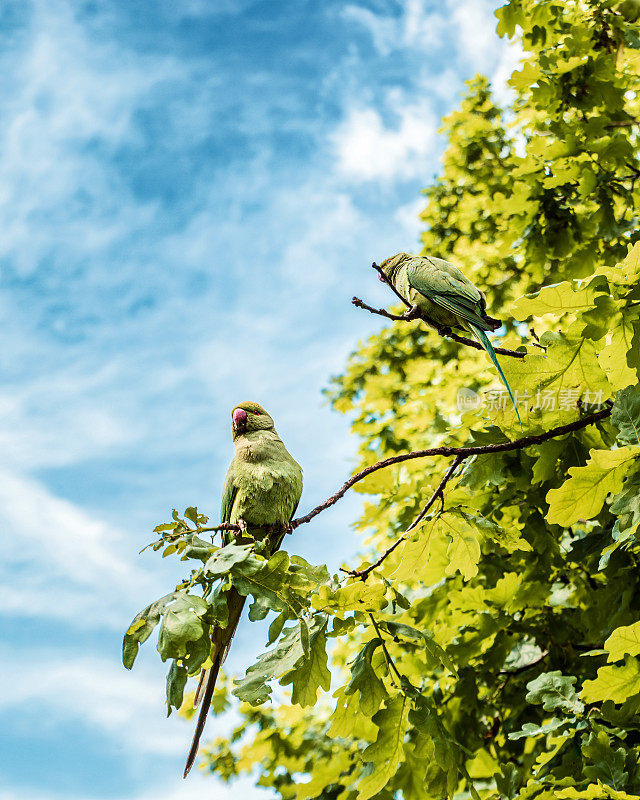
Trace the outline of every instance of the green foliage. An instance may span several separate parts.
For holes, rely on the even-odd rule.
[[[293,683],[293,701],[302,705],[314,704],[319,686],[329,689],[330,675],[327,667],[326,634],[327,616],[311,608],[311,601],[319,587],[327,588],[331,581],[325,567],[314,567],[303,559],[280,550],[268,559],[261,552],[261,543],[238,545],[231,543],[221,548],[200,538],[208,519],[189,507],[182,518],[174,511],[173,522],[159,525],[155,530],[159,538],[151,547],[164,555],[178,553],[183,561],[195,560],[202,563],[172,593],[151,604],[136,616],[125,634],[123,646],[123,663],[129,669],[133,666],[140,644],[147,640],[156,626],[160,623],[157,648],[162,660],[173,659],[167,679],[167,704],[170,713],[172,707],[180,708],[187,677],[198,674],[210,655],[212,627],[216,625],[227,626],[228,610],[223,591],[233,585],[241,595],[254,597],[248,613],[251,620],[263,619],[271,610],[277,614],[270,628],[271,641],[279,640],[277,646],[260,657],[239,683],[234,693],[240,698],[258,704],[265,702],[271,694],[270,680],[280,678],[282,685]],[[282,629],[287,620],[296,620],[294,627]]]
[[[636,445],[640,444],[640,392],[637,386],[629,386],[618,393],[612,411],[612,422],[618,429],[618,441],[623,444],[632,445]]]
[[[159,528],[156,548],[196,565],[183,584],[136,616],[125,637],[123,659],[130,668],[140,645],[160,622],[160,656],[172,659],[167,687],[168,707],[178,706],[185,682],[205,662],[211,625],[225,623],[220,591],[231,584],[252,599],[251,620],[272,614],[269,648],[235,685],[215,693],[213,711],[223,709],[231,692],[241,699],[240,722],[228,739],[214,741],[204,753],[205,766],[227,780],[257,770],[260,784],[285,800],[330,800],[480,798],[484,800],[597,800],[640,796],[640,569],[640,248],[637,213],[639,194],[640,39],[635,4],[627,0],[512,0],[496,12],[499,34],[519,39],[525,57],[509,81],[516,97],[507,110],[496,107],[486,78],[474,78],[460,107],[443,122],[448,144],[440,177],[426,191],[424,251],[454,261],[487,294],[489,312],[506,322],[501,345],[527,348],[525,359],[501,358],[528,434],[537,434],[603,407],[611,416],[580,430],[519,450],[467,458],[422,523],[366,579],[332,575],[282,551],[266,560],[258,544],[218,548],[201,538],[207,522],[195,509]],[[521,435],[513,410],[491,388],[499,385],[486,356],[414,323],[395,323],[359,346],[330,392],[335,409],[351,414],[361,468],[400,452],[443,444],[465,446],[504,441]],[[367,537],[361,568],[371,564],[415,518],[451,463],[443,457],[402,462],[379,472],[357,486],[365,501],[357,529]],[[483,401],[478,407],[458,406],[460,389],[471,390]],[[268,702],[275,681],[291,689]]]
[[[352,663],[350,680],[344,691],[344,695],[351,695],[355,692],[359,691],[359,707],[362,713],[369,717],[373,716],[379,708],[381,703],[388,695],[385,685],[372,663],[372,658],[375,652],[382,644],[382,639],[374,638],[365,644]]]
[[[373,720],[378,729],[376,740],[366,747],[362,754],[362,759],[365,765],[364,774],[357,787],[359,800],[367,800],[380,792],[394,775],[404,755],[404,740],[408,725],[408,716],[412,704],[405,694],[395,694],[380,711],[374,715]]]
[[[569,714],[580,714],[584,709],[584,705],[578,701],[574,686],[577,680],[575,676],[565,677],[558,671],[541,674],[527,685],[528,692],[525,699],[528,703],[536,705],[540,704],[546,712],[558,710]]]

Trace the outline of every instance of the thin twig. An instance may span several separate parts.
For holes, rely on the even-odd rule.
[[[241,526],[234,523],[225,522],[216,526],[208,527],[197,527],[194,529],[188,529],[188,532],[197,534],[202,533],[210,532],[229,531],[241,531]]]
[[[410,321],[419,319],[433,329],[437,331],[440,336],[447,337],[456,341],[461,344],[480,350],[484,350],[481,344],[474,340],[455,333],[449,327],[438,324],[421,311],[417,306],[413,306],[399,293],[385,274],[381,267],[374,263],[372,267],[378,272],[381,278],[392,290],[408,309],[403,315],[392,314],[383,309],[373,308],[357,297],[352,297],[352,304],[358,308],[369,311],[370,313],[382,316],[393,321]],[[494,347],[495,352],[507,356],[518,358],[524,358],[526,351],[517,351],[500,347]]]
[[[453,475],[459,464],[464,461],[464,456],[456,456],[452,465],[446,473],[430,499],[417,517],[406,530],[407,534],[416,527],[422,520],[438,497],[443,501],[443,493],[444,487]]]
[[[401,543],[405,541],[408,535],[423,519],[438,498],[442,499],[444,487],[453,475],[458,466],[464,461],[465,456],[457,456],[452,464],[445,474],[437,487],[419,514],[409,526],[380,556],[377,560],[367,567],[361,570],[343,570],[353,577],[357,577],[364,581],[366,580],[371,571],[377,568]]]
[[[308,522],[320,513],[333,505],[344,496],[350,488],[369,475],[379,470],[395,464],[415,459],[436,456],[461,456],[465,458],[470,456],[488,454],[518,450],[579,430],[608,417],[612,413],[609,407],[598,412],[591,414],[573,422],[544,432],[540,434],[527,436],[516,440],[486,445],[463,447],[452,447],[444,446],[419,450],[393,456],[366,467],[349,478],[337,492],[307,514],[292,521],[291,526],[294,529]]]
[[[372,264],[372,268],[378,272],[380,279],[390,287],[393,292],[408,309],[412,308],[411,304],[401,295],[386,274],[382,268],[374,262]]]
[[[371,313],[382,316],[393,321],[406,321],[410,319],[408,313],[400,315],[391,313],[382,308],[376,309],[365,303],[359,298],[354,296],[352,299],[352,304],[358,308],[361,308],[370,312]],[[411,319],[414,319],[418,317],[412,316]]]
[[[369,611],[369,616],[378,636],[380,640],[383,651],[388,664],[394,671],[402,687],[403,677],[399,672],[386,646],[384,639],[376,621],[372,613]]]
[[[419,309],[413,307],[404,314],[400,315],[394,314],[389,312],[384,309],[376,309],[365,303],[359,298],[354,296],[351,303],[358,308],[361,308],[374,314],[382,316],[393,321],[410,321],[418,319],[424,322],[430,327],[436,330],[441,336],[450,338],[464,345],[480,350],[484,350],[481,344],[474,340],[459,335],[455,333],[449,328],[437,325],[425,315],[421,313]],[[495,352],[504,355],[519,358],[523,358],[527,355],[526,351],[516,351],[506,348],[498,347],[494,347]]]

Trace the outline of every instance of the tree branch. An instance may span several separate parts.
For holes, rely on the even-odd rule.
[[[459,463],[471,456],[520,450],[528,447],[584,428],[610,416],[612,408],[608,407],[573,422],[535,435],[526,436],[516,440],[486,445],[463,447],[452,447],[444,446],[419,450],[393,456],[375,463],[354,474],[342,486],[339,490],[322,503],[303,516],[293,520],[290,525],[289,532],[310,521],[323,511],[331,507],[341,499],[349,489],[369,475],[381,469],[410,460],[436,456],[455,457],[455,461],[419,516],[404,533],[406,534],[418,524],[438,497]],[[188,533],[202,533],[220,531],[242,531],[241,525],[233,523],[222,523],[216,526],[188,529]]]
[[[455,334],[449,327],[440,325],[426,315],[416,306],[412,306],[396,289],[380,267],[375,262],[371,265],[378,273],[381,280],[389,286],[394,293],[408,309],[403,315],[392,314],[384,309],[376,309],[363,302],[360,298],[352,297],[352,304],[371,313],[382,316],[393,321],[410,321],[419,319],[433,329],[437,331],[440,336],[452,339],[461,344],[480,350],[484,349],[480,343],[472,339]],[[526,351],[517,351],[500,347],[495,347],[495,352],[507,356],[518,358],[524,358]]]
[[[386,549],[377,560],[367,567],[361,570],[343,570],[353,577],[357,577],[365,581],[370,573],[380,565],[401,543],[405,541],[408,535],[423,519],[438,498],[443,499],[443,491],[446,484],[450,480],[458,466],[465,460],[465,457],[460,455],[455,458],[453,463],[445,474],[437,487],[419,514],[403,533]]]
[[[241,531],[241,526],[235,523],[224,522],[216,526],[208,527],[197,527],[194,529],[188,529],[188,532],[197,533],[213,532],[226,531]]]
[[[526,436],[516,440],[486,445],[463,447],[450,447],[444,446],[419,450],[393,456],[366,467],[349,478],[337,492],[307,514],[292,521],[290,528],[294,529],[308,522],[320,513],[333,505],[346,494],[351,487],[369,475],[379,470],[395,464],[415,459],[436,456],[460,456],[466,458],[471,456],[519,450],[579,430],[608,417],[611,413],[611,408],[606,408],[598,412],[591,414],[573,422],[535,435]]]

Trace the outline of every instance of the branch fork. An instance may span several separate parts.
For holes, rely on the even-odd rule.
[[[444,507],[444,488],[448,482],[453,476],[458,467],[468,456],[458,455],[419,514],[403,533],[383,552],[379,558],[367,567],[360,570],[342,570],[349,575],[365,581],[370,573],[375,569],[402,543],[406,540],[411,531],[415,529],[424,518],[438,498],[442,502],[442,511]]]

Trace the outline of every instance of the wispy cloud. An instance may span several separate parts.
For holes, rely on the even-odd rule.
[[[439,10],[423,0],[402,0],[399,11],[391,8],[387,11],[377,12],[358,4],[347,4],[343,10],[343,17],[360,25],[371,35],[374,46],[382,56],[387,56],[394,52],[417,48],[424,54],[442,39],[451,42],[450,32],[445,15]]]
[[[353,27],[367,32],[382,63],[402,65],[407,81],[402,85],[352,92],[344,108],[343,118],[330,136],[339,172],[352,181],[388,183],[410,179],[421,174],[428,180],[429,167],[434,164],[439,145],[436,135],[443,102],[448,105],[460,89],[460,74],[470,70],[465,77],[470,77],[477,71],[488,73],[498,84],[498,91],[502,98],[509,66],[513,61],[513,47],[496,36],[492,2],[488,0],[449,0],[438,6],[422,0],[403,0],[396,6],[381,4],[376,11],[362,4],[348,4],[342,11],[342,18]]]
[[[122,628],[122,613],[129,613],[132,599],[154,590],[153,580],[129,558],[122,533],[97,520],[71,503],[55,496],[37,481],[6,471],[0,474],[0,507],[3,519],[3,561],[0,570],[0,604],[2,615],[62,619],[69,625],[91,628],[103,626]]]
[[[384,124],[381,114],[373,108],[350,108],[346,118],[331,137],[337,155],[338,169],[351,179],[360,180],[394,180],[412,177],[417,173],[424,173],[433,157],[437,126],[437,120],[428,101],[407,104],[398,98],[392,103],[397,107],[394,121],[389,127]]]
[[[129,187],[105,157],[114,148],[136,143],[135,111],[167,80],[174,80],[181,67],[170,58],[150,58],[125,51],[110,40],[89,39],[71,4],[54,0],[32,4],[28,27],[18,37],[19,50],[9,49],[2,59],[3,72],[12,74],[12,90],[3,92],[0,109],[5,120],[0,137],[0,183],[2,187],[0,254],[21,279],[39,271],[45,286],[54,286],[63,273],[70,277],[69,258],[89,261],[107,250],[126,233],[147,222],[154,208],[132,199]]]

